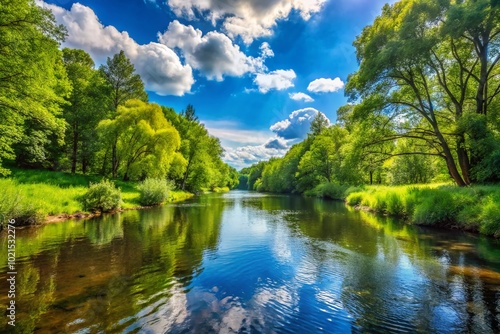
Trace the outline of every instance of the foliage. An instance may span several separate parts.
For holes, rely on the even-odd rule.
[[[111,87],[111,107],[112,111],[116,111],[120,105],[123,105],[127,100],[136,99],[147,102],[148,98],[147,94],[144,89],[144,84],[140,76],[135,73],[135,68],[128,57],[127,58],[123,50],[122,50],[111,58],[107,58],[106,64],[101,66],[100,70]]]
[[[360,191],[349,194],[346,199],[346,203],[353,206],[362,205],[376,212],[395,216],[406,217],[410,223],[423,225],[446,226],[458,226],[464,229],[476,231],[489,235],[500,236],[500,220],[498,219],[500,211],[500,188],[496,186],[476,186],[465,188],[454,186],[434,184],[415,186],[395,186],[391,187],[381,186],[372,186]]]
[[[165,116],[179,132],[181,139],[181,143],[179,151],[183,159],[178,161],[176,165],[176,172],[168,174],[171,178],[180,189],[195,192],[200,192],[204,189],[213,189],[217,187],[226,187],[233,188],[237,186],[238,182],[238,174],[236,170],[226,164],[222,160],[223,151],[219,139],[210,135],[203,124],[198,120],[195,109],[192,105],[188,105],[179,115],[173,109],[164,107],[162,109]]]
[[[332,183],[322,183],[315,187],[314,189],[306,191],[304,194],[307,196],[313,196],[317,197],[324,198],[339,200],[345,200],[346,196],[346,191],[349,187],[345,185],[340,185]]]
[[[122,201],[121,198],[121,193],[120,189],[115,187],[115,186],[111,181],[107,180],[103,180],[98,183],[91,183],[89,188],[83,196],[81,196],[80,200],[83,205],[84,210],[90,211],[103,212],[108,212],[117,209],[119,209]]]
[[[64,36],[64,28],[56,24],[51,12],[38,6],[31,0],[5,0],[0,7],[0,93],[0,175],[6,175],[10,171],[1,165],[3,160],[16,160],[21,165],[51,167],[55,164],[54,155],[58,153],[64,137],[64,124],[58,117],[63,100],[70,88],[62,66],[61,55],[58,47]]]
[[[117,171],[122,175],[124,180],[132,178],[136,179],[143,176],[165,177],[175,151],[179,148],[180,138],[177,131],[165,118],[160,107],[155,104],[150,104],[137,100],[128,100],[124,105],[118,107],[116,119],[101,121],[98,126],[98,130],[103,140],[111,144],[115,141],[116,145],[116,157]]]
[[[239,181],[238,184],[237,189],[243,190],[247,190],[248,188],[248,175],[244,174],[240,174],[238,180]]]
[[[111,58],[108,57],[105,65],[101,65],[99,70],[102,74],[110,88],[110,105],[109,103],[110,119],[114,118],[114,113],[118,111],[118,107],[125,104],[126,101],[133,99],[148,102],[148,96],[144,89],[144,84],[140,76],[135,73],[135,67],[127,57],[122,49],[118,54],[116,54]],[[111,173],[113,177],[117,176],[119,165],[117,154],[117,138],[118,134],[112,132],[108,134],[107,149],[111,150]],[[103,170],[103,174],[106,165],[106,161],[104,161]]]
[[[494,110],[500,95],[500,83],[498,76],[500,70],[498,52],[500,45],[500,3],[487,0],[452,2],[447,1],[403,0],[391,5],[384,6],[382,13],[371,26],[366,27],[354,43],[360,63],[360,69],[350,76],[346,88],[352,102],[358,103],[353,109],[359,122],[370,121],[373,117],[388,116],[390,121],[382,125],[393,130],[393,134],[384,136],[382,140],[393,141],[403,138],[410,138],[426,149],[417,151],[411,149],[405,153],[416,153],[439,157],[445,161],[449,173],[457,184],[462,186],[481,181],[498,181],[498,165],[494,166],[490,158],[497,135],[488,114]]]
[[[63,107],[63,116],[67,124],[66,131],[66,151],[68,155],[71,166],[71,172],[75,173],[77,169],[77,163],[80,163],[82,172],[86,173],[90,168],[95,159],[95,153],[99,148],[95,139],[97,136],[96,130],[97,124],[107,116],[107,106],[110,92],[109,87],[101,73],[94,69],[94,63],[89,54],[82,50],[63,48],[63,59],[67,75],[71,83],[72,89],[71,93],[67,99],[68,103]]]
[[[140,197],[139,201],[141,205],[145,206],[149,206],[161,204],[168,198],[169,192],[171,187],[165,179],[146,178],[145,180],[140,183],[137,187],[140,193]]]

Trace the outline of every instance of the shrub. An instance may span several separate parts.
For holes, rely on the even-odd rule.
[[[496,200],[491,196],[487,198],[487,199],[483,205],[479,218],[481,223],[480,232],[487,234],[492,235],[496,237],[500,236],[500,206],[499,202],[500,198],[496,198]]]
[[[405,207],[401,198],[397,193],[392,192],[386,195],[386,210],[389,215],[400,216],[404,215],[404,211]]]
[[[362,186],[350,186],[344,191],[344,195],[346,199],[351,193],[358,193],[363,191],[366,189]]]
[[[438,189],[426,189],[422,191],[422,202],[414,208],[413,221],[417,224],[431,225],[440,224],[447,224],[456,221],[456,216],[459,209],[456,205],[453,200],[452,194],[446,190]]]
[[[144,181],[139,184],[138,188],[140,193],[140,197],[139,201],[141,205],[146,206],[158,205],[164,202],[168,197],[170,187],[168,183],[165,179],[146,178]]]
[[[84,210],[98,212],[108,212],[120,208],[121,202],[121,190],[114,185],[111,181],[103,180],[98,183],[91,183],[89,188],[85,194],[80,198],[84,208]]]
[[[363,197],[363,193],[361,192],[352,192],[347,196],[346,201],[348,205],[355,206],[359,205],[362,201]]]
[[[385,198],[385,193],[381,192],[383,193],[374,193],[373,195],[373,199],[371,203],[370,207],[374,209],[374,211],[378,212],[379,213],[383,213],[386,211],[387,205]]]

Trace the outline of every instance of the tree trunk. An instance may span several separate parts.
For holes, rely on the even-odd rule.
[[[78,132],[74,131],[73,139],[72,156],[71,173],[75,175],[77,163],[78,140]]]
[[[112,171],[112,178],[116,178],[117,174],[118,165],[117,158],[117,141],[115,140],[112,147],[112,163],[111,167]]]
[[[464,146],[465,144],[465,139],[463,135],[462,134],[457,142],[457,155],[460,168],[462,173],[463,179],[467,184],[471,184],[470,171],[470,163],[467,151]]]
[[[488,40],[489,38],[487,34],[486,36],[482,36],[483,40],[482,44],[479,38],[475,38],[475,44],[478,51],[478,55],[480,62],[480,67],[479,80],[476,95],[476,111],[478,114],[482,114],[486,115],[487,111],[487,98],[488,94],[487,90],[488,68]]]
[[[88,165],[88,163],[87,158],[83,157],[82,160],[82,173],[85,174],[87,173]]]
[[[190,159],[187,166],[186,165],[186,170],[184,175],[181,189],[184,190],[185,190],[186,183],[189,171],[189,169],[192,159]]]
[[[106,149],[106,151],[103,159],[103,163],[101,171],[101,175],[105,176],[106,174],[106,164],[108,160],[108,157],[109,149]]]
[[[445,139],[438,129],[435,126],[435,132],[438,139],[443,150],[444,155],[448,170],[451,176],[454,180],[458,186],[464,186],[468,185],[464,180],[458,169],[450,149]]]

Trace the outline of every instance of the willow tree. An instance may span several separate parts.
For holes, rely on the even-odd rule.
[[[354,43],[360,65],[359,70],[349,77],[346,90],[351,100],[359,103],[356,111],[360,116],[378,114],[387,116],[392,121],[386,124],[394,130],[394,135],[386,136],[383,140],[392,141],[404,137],[425,143],[428,151],[415,153],[439,156],[445,160],[449,173],[457,184],[463,186],[479,180],[500,177],[499,173],[492,164],[485,167],[483,162],[488,161],[491,150],[484,150],[485,145],[489,145],[493,150],[496,134],[490,125],[495,119],[488,116],[492,105],[498,104],[498,97],[500,93],[499,67],[500,27],[500,2],[492,0],[451,1],[447,0],[403,0],[392,5],[385,5],[382,13],[371,26],[366,27]],[[484,173],[485,168],[490,170]]]
[[[99,123],[98,130],[103,140],[111,143],[116,140],[117,163],[118,169],[124,180],[144,176],[165,177],[176,152],[180,145],[179,133],[166,119],[159,105],[147,103],[139,100],[129,100],[122,106],[118,106],[117,115],[113,120],[104,120]]]

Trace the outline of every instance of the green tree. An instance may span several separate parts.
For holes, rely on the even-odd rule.
[[[78,161],[80,161],[82,166],[82,171],[85,173],[95,150],[96,127],[99,122],[106,117],[108,98],[109,93],[108,86],[100,73],[94,69],[94,63],[89,54],[82,50],[63,48],[63,58],[67,75],[72,85],[72,90],[68,100],[69,103],[64,107],[63,114],[68,125],[66,133],[66,144],[68,148],[71,164],[71,172],[75,174]]]
[[[489,105],[494,105],[500,93],[498,46],[500,42],[500,23],[498,19],[500,4],[496,1],[483,0],[458,2],[422,0],[414,1],[404,0],[391,5],[386,5],[382,13],[371,26],[366,27],[355,42],[360,68],[355,74],[350,76],[346,89],[352,101],[361,101],[359,110],[366,115],[376,113],[388,115],[397,131],[385,139],[392,141],[401,138],[411,138],[427,145],[429,154],[441,157],[446,163],[449,173],[458,185],[466,185],[478,180],[473,171],[486,157],[485,152],[477,149],[477,143],[493,137],[489,123]],[[475,120],[476,127],[472,130],[465,125]]]
[[[422,148],[414,146],[418,144],[411,140],[404,138],[399,140],[395,149],[396,154],[390,161],[389,173],[391,184],[418,184],[427,183],[431,181],[437,173],[435,166],[435,157],[423,154],[411,154],[397,155],[397,152],[419,152],[417,151]]]
[[[306,178],[309,188],[313,188],[317,185],[325,182],[343,184],[349,182],[346,171],[343,167],[344,156],[341,149],[343,145],[347,142],[348,135],[348,131],[338,126],[331,126],[323,131],[315,137],[311,145],[310,150],[305,153],[301,159],[298,168],[298,178]]]
[[[101,66],[100,69],[110,86],[111,92],[110,98],[111,102],[110,109],[111,109],[111,113],[110,117],[113,118],[115,113],[120,105],[123,105],[128,99],[137,99],[146,102],[148,101],[148,96],[144,89],[144,85],[139,75],[135,73],[135,69],[129,58],[128,59],[122,49],[118,54],[116,54],[111,58],[108,57],[106,64]],[[118,170],[117,147],[117,137],[115,140],[111,142],[111,172],[113,177],[115,178]]]
[[[0,7],[0,153],[0,174],[6,175],[10,172],[2,166],[2,160],[16,158],[16,154],[23,155],[16,160],[21,163],[39,162],[45,159],[50,152],[50,143],[58,145],[61,141],[64,131],[58,131],[61,126],[58,116],[63,98],[68,89],[61,66],[61,55],[58,49],[59,44],[64,38],[64,28],[57,25],[51,12],[36,5],[34,1],[28,0],[5,0]],[[13,146],[18,143],[17,148]]]
[[[111,142],[116,139],[117,147],[117,158],[118,170],[126,181],[132,177],[136,179],[149,176],[154,177],[165,177],[176,151],[179,147],[180,143],[179,133],[165,118],[160,107],[156,104],[149,104],[139,100],[128,100],[123,106],[119,106],[114,120],[104,120],[99,123],[98,129],[103,139]]]
[[[320,112],[318,112],[312,122],[311,122],[309,134],[313,136],[315,136],[319,134],[325,129],[329,126],[329,122],[327,118]]]

